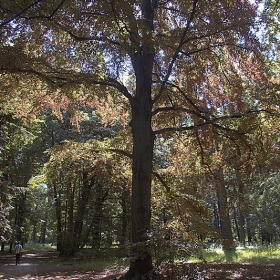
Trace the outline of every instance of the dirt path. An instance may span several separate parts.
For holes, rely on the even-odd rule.
[[[57,257],[57,252],[47,251],[49,252],[43,251],[45,252],[28,253],[24,253],[20,265],[15,265],[15,256],[12,254],[0,254],[0,279],[11,280],[49,280],[70,279],[75,280],[86,279],[91,280],[104,279],[108,280],[116,277],[112,272],[106,271],[76,271],[71,263],[61,263]]]
[[[70,260],[68,263],[62,262],[60,260],[57,256],[57,252],[53,251],[42,251],[44,252],[24,253],[20,265],[15,265],[15,256],[12,254],[7,254],[0,253],[0,280],[63,280],[106,280],[117,279],[120,274],[120,267],[112,267],[106,270],[102,269],[96,270],[87,270],[75,269],[75,265],[72,265]],[[213,264],[189,264],[186,266],[178,266],[177,277],[183,272],[186,273],[182,275],[189,275],[189,278],[183,277],[181,279],[225,280],[280,280],[280,266],[271,262],[260,264],[237,264],[233,263]],[[197,279],[197,276],[192,278],[190,271],[195,272],[199,266],[202,273]],[[173,279],[173,277],[166,277],[169,279]]]

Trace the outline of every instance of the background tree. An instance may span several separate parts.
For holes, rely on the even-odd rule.
[[[7,145],[8,130],[9,122],[9,117],[1,107],[0,109],[1,114],[0,123],[0,137],[1,141],[0,160],[0,180],[1,178],[0,185],[1,192],[0,199],[0,208],[1,218],[0,231],[1,251],[4,251],[4,247],[5,243],[9,240],[9,236],[11,235],[11,227],[10,222],[8,218],[11,207],[8,201],[12,198],[13,191],[12,187],[9,185],[7,165],[4,158],[4,150]]]
[[[90,246],[94,249],[100,249],[102,243],[106,238],[101,239],[102,234],[107,236],[107,244],[110,246],[115,239],[115,235],[110,237],[109,231],[114,232],[114,228],[110,222],[110,213],[109,208],[105,213],[105,204],[108,199],[114,199],[114,203],[109,204],[116,212],[116,205],[118,201],[124,201],[122,195],[126,191],[125,184],[127,180],[124,172],[128,167],[122,166],[122,172],[120,172],[119,165],[123,161],[116,161],[109,152],[110,148],[104,148],[111,145],[105,141],[101,142],[91,140],[85,143],[81,143],[68,141],[62,145],[58,145],[49,150],[50,159],[44,168],[44,173],[46,177],[46,182],[55,201],[58,242],[57,246],[61,256],[66,256],[73,255],[86,245]],[[103,224],[111,225],[110,230],[103,228]],[[124,215],[127,209],[123,208]]]
[[[55,235],[56,237],[55,224],[55,213],[53,205],[53,198],[49,192],[46,184],[45,183],[45,179],[42,175],[38,175],[31,178],[29,182],[28,192],[29,198],[30,209],[31,209],[29,218],[25,224],[26,230],[28,234],[27,237],[29,241],[43,243],[52,243],[52,244],[56,242]]]
[[[256,180],[258,190],[253,193],[249,194],[250,199],[255,202],[250,206],[250,230],[251,236],[253,240],[261,240],[262,244],[270,244],[279,241],[279,217],[278,213],[279,209],[279,194],[278,190],[279,186],[279,174],[274,172],[273,172],[268,175],[270,176],[265,179],[261,176],[255,176],[259,179]],[[262,183],[257,183],[260,179]]]

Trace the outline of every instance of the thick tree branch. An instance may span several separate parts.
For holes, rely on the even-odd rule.
[[[36,76],[48,83],[54,86],[62,88],[71,85],[71,86],[84,84],[95,85],[99,85],[112,87],[116,89],[126,97],[131,103],[132,97],[128,90],[125,86],[115,79],[107,76],[100,78],[98,74],[82,73],[77,73],[72,71],[68,71],[61,69],[56,69],[52,68],[49,64],[39,61],[35,60],[30,63],[26,63],[25,58],[21,56],[22,61],[18,62],[17,65],[9,65],[9,61],[5,62],[0,65],[0,69],[2,72],[13,73],[27,73],[31,75]],[[7,48],[2,51],[5,51],[5,55],[9,54],[13,51],[12,48]]]
[[[107,85],[111,86],[110,85],[114,87],[120,91],[131,103],[132,101],[132,96],[124,85],[119,82],[115,79],[108,77],[108,81],[111,83]]]

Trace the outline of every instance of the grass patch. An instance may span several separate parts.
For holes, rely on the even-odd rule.
[[[201,252],[204,260],[209,263],[218,264],[226,263],[239,264],[271,264],[280,265],[280,245],[269,245],[267,246],[257,246],[237,247],[234,252],[225,253],[220,247],[211,247],[207,249],[203,249]],[[76,257],[65,260],[55,258],[55,260],[59,266],[64,266],[71,265],[74,269],[86,271],[89,270],[97,270],[95,271],[105,270],[110,268],[119,269],[123,269],[129,265],[129,258],[121,256],[123,252],[116,248],[110,248],[106,249],[98,250],[98,254],[91,249],[83,249]],[[50,244],[28,243],[24,247],[24,251],[48,251],[56,249]],[[175,260],[175,263],[185,261],[193,263],[202,263],[202,258],[192,256],[185,259]]]
[[[271,245],[267,246],[260,246],[238,247],[235,252],[230,252],[226,253],[220,248],[211,248],[203,251],[203,255],[204,259],[208,262],[219,263],[233,262],[234,263],[260,263],[262,264],[267,263],[271,263],[280,265],[280,247],[277,245]]]
[[[56,248],[56,246],[54,246],[51,244],[44,243],[46,244],[39,243],[29,242],[25,244],[24,245],[24,251],[40,251],[51,250],[55,250]]]
[[[75,269],[79,271],[81,270],[85,271],[86,270],[104,270],[107,268],[111,268],[117,266],[117,262],[113,260],[100,260],[96,259],[98,260],[88,261],[89,262],[81,261],[76,261],[70,264],[75,268]],[[67,265],[67,263],[63,264],[66,265]]]

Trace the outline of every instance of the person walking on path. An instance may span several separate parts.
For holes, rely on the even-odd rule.
[[[16,258],[16,265],[20,264],[20,260],[22,252],[22,244],[21,246],[20,242],[16,242],[15,250]]]

